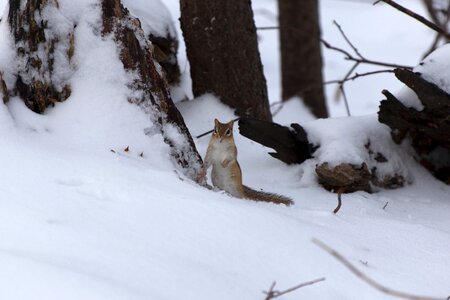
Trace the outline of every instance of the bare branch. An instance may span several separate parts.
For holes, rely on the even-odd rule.
[[[326,280],[327,279],[323,277],[314,280],[297,285],[291,288],[287,289],[283,291],[279,291],[273,290],[277,282],[273,282],[268,292],[264,291],[263,293],[267,295],[265,299],[266,300],[274,299],[281,296],[294,291],[301,288],[318,283]]]
[[[338,22],[337,24],[337,21],[333,20],[333,23],[338,29],[345,40],[357,55],[358,56],[362,59],[364,59],[364,58],[360,53],[358,50],[349,39]]]
[[[401,65],[392,63],[388,63],[369,59],[365,58],[359,58],[355,57],[352,55],[347,51],[341,48],[333,46],[331,44],[326,41],[322,39],[321,41],[324,46],[328,49],[344,54],[346,60],[373,65],[381,66],[386,67],[399,68],[411,70],[412,68],[411,66]]]
[[[433,4],[433,0],[424,0],[421,2],[423,2],[427,10],[429,15],[431,18],[432,22],[439,26],[439,27],[444,28],[444,27],[439,18],[436,10],[434,9]]]
[[[338,204],[336,208],[334,209],[333,213],[336,214],[338,214],[336,213],[340,210],[342,203],[341,198],[341,194],[345,192],[345,188],[340,188],[337,193],[338,199]]]
[[[374,5],[378,4],[379,2],[383,2],[391,6],[415,19],[428,27],[433,30],[439,33],[447,39],[450,39],[450,33],[445,30],[436,24],[426,19],[422,16],[404,7],[392,0],[379,0],[375,2],[374,1]]]
[[[385,70],[380,70],[367,72],[363,73],[355,73],[354,75],[347,78],[336,80],[332,80],[324,82],[324,85],[333,84],[340,84],[345,82],[352,81],[358,78],[367,76],[385,73],[394,73],[394,70],[390,69],[383,69]]]
[[[335,258],[351,271],[353,274],[372,287],[381,292],[387,295],[393,296],[399,298],[410,300],[444,300],[449,298],[438,298],[423,296],[419,296],[395,290],[387,287],[377,282],[363,273],[359,270],[344,257],[339,253],[335,250],[324,243],[316,239],[313,239],[312,242]]]
[[[258,27],[255,29],[260,30],[278,30],[279,28],[279,26],[261,26],[263,27]]]
[[[450,21],[450,0],[445,7],[436,7],[433,0],[423,0],[424,6],[425,6],[432,21],[436,24],[441,28],[448,30],[448,26]],[[430,53],[436,49],[442,39],[442,35],[438,32],[429,48],[422,57],[424,58],[430,54]],[[450,39],[446,39],[447,43]]]
[[[342,48],[334,46],[322,38],[321,42],[324,46],[326,48],[344,55],[344,59],[355,62],[342,79],[323,82],[323,85],[334,84],[338,84],[337,90],[343,97],[346,110],[348,116],[351,116],[349,105],[344,85],[347,81],[354,80],[360,77],[383,73],[393,72],[393,70],[379,70],[360,74],[356,73],[352,75],[355,70],[362,64],[366,64],[392,68],[399,68],[412,70],[412,66],[409,66],[383,62],[369,59],[363,56],[356,46],[350,40],[339,23],[333,20],[333,23],[338,29],[340,33],[346,42],[351,48],[355,54],[355,56],[348,51]],[[257,30],[276,30],[280,28],[277,26],[269,26],[265,27],[258,27]],[[290,30],[300,31],[299,29],[294,27],[289,27]],[[315,86],[310,86],[303,90],[304,91],[317,87]]]

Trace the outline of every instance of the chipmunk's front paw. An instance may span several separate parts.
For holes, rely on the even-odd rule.
[[[196,178],[196,182],[201,185],[204,186],[208,185],[207,184],[207,181],[206,172],[202,170],[203,171],[200,171]]]
[[[224,159],[221,164],[223,168],[225,168],[229,165],[230,161],[231,160],[225,159]]]

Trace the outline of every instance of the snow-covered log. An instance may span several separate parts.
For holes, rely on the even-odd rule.
[[[399,80],[406,84],[409,88],[413,90],[419,99],[422,106],[420,110],[413,107],[408,107],[393,95],[387,91],[382,92],[388,98],[380,103],[379,120],[390,127],[393,140],[398,143],[402,142],[406,136],[411,138],[411,143],[417,154],[420,162],[432,172],[435,176],[450,185],[450,95],[435,84],[428,81],[423,78],[420,73],[415,73],[407,70],[397,69],[395,74]]]
[[[265,146],[273,149],[276,151],[268,153],[273,157],[276,158],[288,164],[292,164],[301,163],[307,159],[312,158],[311,153],[314,151],[312,145],[308,142],[307,135],[303,128],[297,124],[292,124],[290,128],[271,122],[248,118],[240,118],[239,125],[240,134]]]
[[[374,114],[374,116],[334,119],[323,119],[301,125],[293,123],[288,127],[270,122],[241,118],[239,125],[240,133],[244,136],[274,150],[270,155],[288,164],[301,163],[311,159],[317,180],[324,188],[331,191],[348,193],[362,190],[368,192],[372,192],[378,188],[395,188],[403,186],[408,180],[408,173],[402,162],[401,158],[389,136],[389,130],[377,122]]]

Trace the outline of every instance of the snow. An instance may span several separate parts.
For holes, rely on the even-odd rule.
[[[404,105],[409,108],[413,108],[418,111],[423,111],[424,107],[421,101],[413,90],[406,86],[403,86],[395,95],[395,97]]]
[[[411,177],[409,167],[405,162],[409,162],[409,156],[411,153],[405,152],[406,147],[398,147],[392,140],[390,136],[390,130],[385,124],[379,124],[377,114],[364,116],[328,119],[321,119],[316,121],[303,124],[308,136],[308,140],[315,146],[321,146],[314,152],[315,164],[320,164],[327,163],[332,167],[336,166],[342,163],[347,163],[359,166],[366,162],[369,170],[376,169],[377,175],[381,180],[397,175],[401,175],[407,182],[411,181]],[[380,154],[389,162],[379,161],[376,158]]]
[[[14,42],[12,37],[9,34],[10,28],[7,22],[0,22],[0,36],[2,37],[2,41],[0,44],[0,68],[2,71],[2,77],[5,82],[7,87],[13,86],[15,79],[14,75],[16,72],[15,64],[12,64],[9,62],[14,61],[15,53],[12,49],[12,46]],[[7,14],[6,11],[1,14],[3,18],[7,19]],[[0,1],[0,7],[5,7],[6,3],[2,5],[1,0]]]
[[[450,64],[447,58],[450,56],[450,44],[447,44],[440,47],[427,56],[419,65],[415,67],[413,71],[421,74],[424,79],[436,85],[448,93],[450,93],[450,80],[448,75],[448,71],[450,68]],[[413,108],[419,111],[423,110],[424,107],[420,100],[414,92],[410,88],[405,86],[395,95],[405,106]]]
[[[450,77],[446,76],[448,71],[450,67],[450,63],[447,58],[449,57],[450,53],[450,44],[447,44],[437,49],[425,58],[413,71],[421,73],[424,79],[435,84],[448,93],[450,93]]]
[[[169,35],[172,36],[176,36],[175,26],[172,22],[172,18],[170,13],[166,6],[159,0],[123,0],[122,2],[125,7],[129,10],[132,15],[140,19],[142,28],[147,36],[151,34],[157,36],[165,37]]]
[[[314,121],[309,112],[294,100],[286,104],[274,118],[280,123],[302,122],[314,142],[323,145],[315,157],[297,166],[288,166],[266,155],[269,150],[234,132],[245,184],[256,189],[260,188],[292,197],[297,204],[288,207],[236,199],[225,194],[204,189],[179,174],[169,159],[169,149],[149,118],[140,108],[128,103],[130,75],[124,71],[112,40],[108,37],[100,39],[92,29],[99,25],[94,0],[78,1],[58,0],[68,20],[78,20],[75,35],[74,71],[70,78],[72,93],[68,100],[39,115],[28,110],[20,99],[12,97],[6,106],[0,102],[0,196],[0,299],[263,299],[265,290],[276,280],[278,289],[284,289],[325,275],[326,281],[286,295],[282,299],[384,299],[388,298],[367,286],[331,257],[310,242],[315,237],[335,248],[366,274],[388,286],[413,293],[444,297],[450,294],[449,276],[450,252],[449,186],[437,181],[407,155],[408,145],[394,145],[389,139],[389,131],[377,122],[372,110],[380,98],[374,92],[397,84],[389,77],[377,77],[376,84],[353,83],[351,110],[370,115]],[[393,162],[385,168],[406,170],[411,184],[397,190],[381,190],[373,195],[362,192],[343,195],[343,206],[337,216],[331,213],[336,204],[336,195],[321,189],[314,175],[314,165],[325,159],[360,161],[367,158],[363,148],[368,139],[374,152],[380,151]],[[233,112],[210,94],[191,101],[179,101],[178,105],[193,136],[211,129],[215,117],[222,121],[234,119]],[[392,52],[404,62],[421,55],[425,33],[421,27],[417,31],[396,13],[391,13],[405,29],[376,37],[393,46]],[[370,15],[379,16],[389,10],[356,3],[327,0],[323,2],[324,16],[339,15],[351,25],[354,17],[360,22]],[[276,102],[279,89],[276,56],[268,60],[268,53],[276,53],[275,42],[264,33],[262,49],[272,102]],[[0,66],[14,69],[6,29],[0,25]],[[361,43],[370,57],[382,54],[367,36]],[[338,58],[325,54],[327,62],[336,62],[331,75],[345,70]],[[194,140],[200,153],[205,155],[209,137]],[[273,9],[274,1],[260,0],[256,5]],[[176,17],[175,0],[168,2],[172,15]],[[337,116],[342,104],[330,101]],[[409,30],[414,32],[396,39],[391,37]],[[406,54],[398,49],[412,41]],[[361,28],[355,41],[365,36]]]

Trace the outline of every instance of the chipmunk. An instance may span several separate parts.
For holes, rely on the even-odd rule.
[[[211,177],[213,185],[218,188],[225,191],[231,195],[238,198],[244,198],[257,201],[272,202],[278,204],[284,204],[288,206],[294,203],[290,198],[275,194],[258,191],[252,189],[242,184],[242,172],[237,159],[237,150],[233,136],[233,130],[234,120],[224,124],[215,119],[215,126],[207,150],[203,166],[196,180],[201,184],[206,184],[206,174],[208,169],[212,164],[212,170]]]

